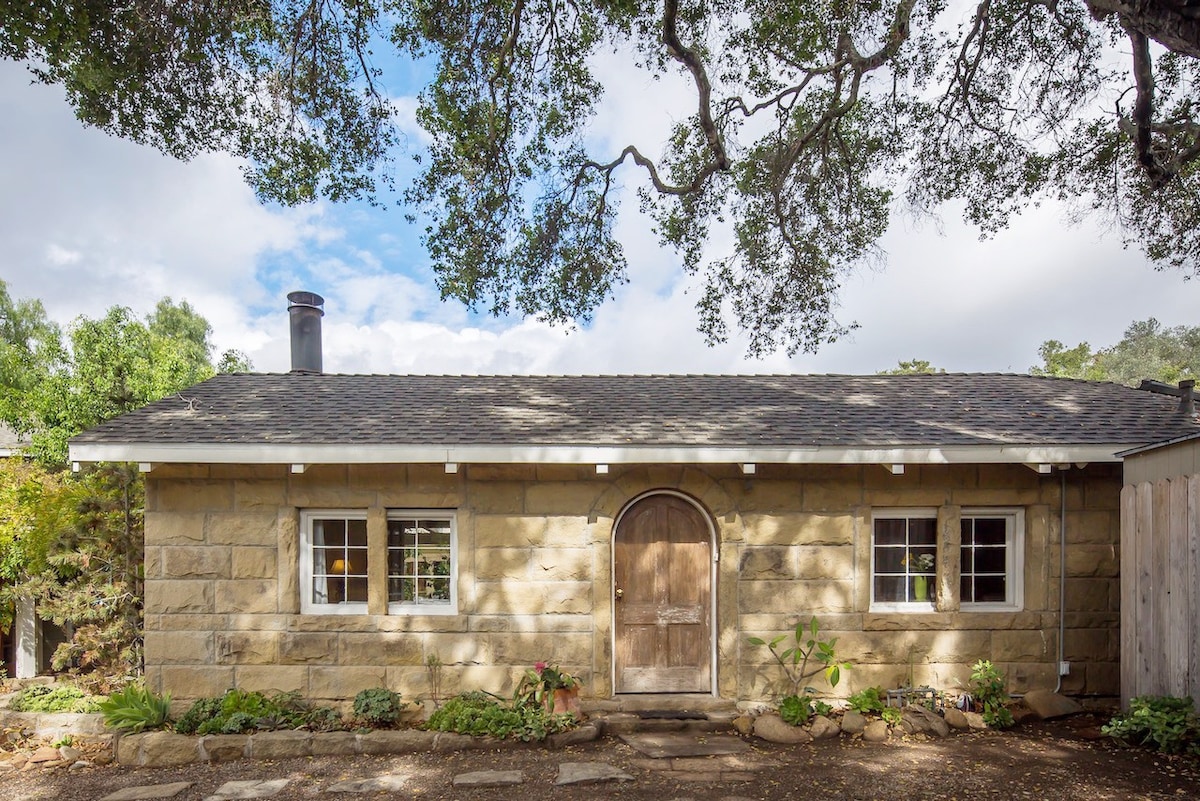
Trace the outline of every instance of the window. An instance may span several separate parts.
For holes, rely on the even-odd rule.
[[[389,611],[418,608],[423,612],[454,607],[454,559],[454,539],[453,518],[445,516],[388,517],[388,591]]]
[[[873,522],[872,561],[872,608],[886,610],[892,608],[930,608],[932,601],[935,582],[937,549],[936,542],[937,521],[935,511],[910,511],[875,515]]]
[[[387,514],[386,537],[383,553],[378,543],[373,550],[369,543],[367,515],[365,510],[314,510],[302,513],[300,567],[301,611],[306,614],[368,614],[369,598],[385,591],[383,587],[373,592],[370,580],[371,568],[377,559],[386,563],[386,598],[388,613],[456,614],[456,535],[453,513],[393,511]]]
[[[1022,605],[1021,560],[1023,533],[1023,516],[1019,510],[964,510],[961,516],[961,552],[960,599],[963,608],[1018,608]]]

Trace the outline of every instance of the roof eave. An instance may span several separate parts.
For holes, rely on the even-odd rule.
[[[146,464],[420,464],[424,463],[561,464],[706,464],[729,463],[788,464],[1051,464],[1120,462],[1116,454],[1136,443],[1027,445],[852,447],[805,446],[797,447],[623,446],[574,445],[454,445],[228,444],[95,443],[79,442],[69,445],[69,458],[74,463],[135,462]]]

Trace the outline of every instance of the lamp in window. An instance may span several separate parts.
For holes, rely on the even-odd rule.
[[[333,603],[341,603],[345,601],[346,595],[346,581],[345,577],[348,567],[348,560],[341,558],[337,558],[333,562],[329,569],[331,575],[327,579],[330,601]]]

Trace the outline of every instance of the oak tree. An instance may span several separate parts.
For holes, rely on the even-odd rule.
[[[1194,0],[979,0],[971,6],[937,0],[452,0],[50,0],[0,5],[0,56],[26,59],[39,79],[63,85],[81,120],[181,157],[216,149],[246,157],[248,177],[264,199],[292,204],[320,197],[377,200],[394,180],[392,162],[404,143],[389,92],[414,71],[426,75],[417,117],[431,140],[402,198],[426,221],[425,238],[443,295],[494,313],[518,312],[560,322],[586,319],[627,276],[625,256],[613,230],[618,186],[634,184],[661,237],[702,285],[698,303],[700,325],[712,342],[727,338],[730,319],[747,333],[750,352],[813,350],[846,329],[836,315],[838,289],[847,272],[882,259],[878,243],[898,202],[924,213],[959,200],[967,220],[989,235],[1032,202],[1064,200],[1080,215],[1097,214],[1158,265],[1194,272],[1200,267],[1199,124],[1196,107],[1200,20]],[[596,142],[587,133],[603,93],[632,91],[627,85],[603,85],[594,56],[615,49],[652,76],[681,75],[690,90],[668,141]],[[728,250],[708,249],[714,226],[732,234]]]

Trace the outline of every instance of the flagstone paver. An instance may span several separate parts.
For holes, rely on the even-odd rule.
[[[518,785],[525,783],[525,775],[520,770],[499,771],[493,770],[471,772],[457,775],[452,780],[453,786],[478,787],[492,787]]]
[[[325,789],[329,793],[367,793],[401,791],[408,782],[410,777],[406,774],[386,774],[366,779],[347,780],[336,783]]]
[[[171,798],[192,786],[193,782],[176,782],[164,784],[131,786],[122,789],[103,797],[99,801],[147,801],[155,799]]]
[[[691,734],[676,732],[663,732],[661,733],[640,733],[619,735],[621,740],[646,756],[657,759],[662,758],[693,757],[744,753],[750,749],[750,745],[736,736],[730,735],[711,735],[701,738]]]
[[[206,797],[203,801],[239,801],[246,799],[268,798],[277,794],[289,783],[289,779],[276,779],[274,780],[260,780],[230,781],[220,786],[214,794]]]
[[[601,762],[568,762],[559,764],[559,771],[554,785],[563,785],[587,783],[596,783],[612,781],[635,781],[633,776],[610,764]]]

